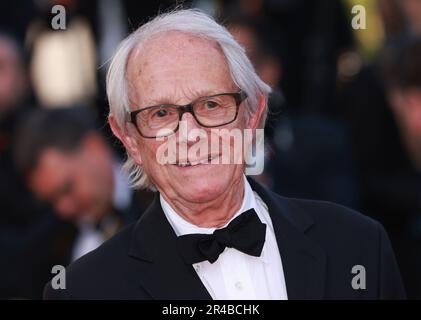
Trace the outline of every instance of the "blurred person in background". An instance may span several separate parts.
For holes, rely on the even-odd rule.
[[[102,135],[95,130],[94,119],[89,111],[82,107],[52,110],[38,110],[29,115],[19,127],[15,148],[16,164],[31,189],[40,200],[50,204],[62,220],[69,222],[69,227],[72,232],[63,232],[62,237],[68,236],[67,243],[68,247],[62,251],[64,260],[60,263],[65,265],[94,249],[128,223],[135,221],[148,204],[146,193],[134,192],[129,188],[129,179],[122,171],[121,166],[114,156],[111,149]]]
[[[377,189],[383,192],[378,196],[387,197],[385,204],[390,215],[397,216],[402,221],[400,230],[396,230],[399,236],[399,243],[402,257],[401,262],[403,270],[408,270],[407,274],[408,290],[414,297],[421,298],[421,276],[419,272],[421,268],[421,130],[421,35],[409,37],[397,44],[390,45],[386,48],[382,58],[382,69],[387,90],[387,97],[399,135],[402,152],[394,158],[401,160],[392,162],[387,159],[383,160],[389,165],[389,176],[394,178],[393,180],[379,181],[383,185]]]
[[[11,35],[0,31],[0,120],[4,122],[7,117],[12,115],[25,101],[27,94],[28,85],[23,52],[18,41],[14,39]]]
[[[349,81],[338,90],[336,104],[338,110],[351,133],[353,159],[356,161],[358,184],[361,196],[361,210],[366,214],[380,221],[389,233],[402,272],[404,283],[410,298],[421,298],[421,283],[419,257],[419,244],[414,232],[414,212],[421,212],[421,203],[419,199],[419,175],[413,165],[402,137],[402,131],[391,103],[391,86],[385,83],[385,68],[390,69],[393,59],[385,58],[393,52],[392,56],[399,52],[404,44],[419,31],[417,25],[421,19],[421,12],[418,7],[419,0],[378,0],[376,4],[384,32],[384,38],[378,50]],[[400,65],[396,70],[394,77],[398,77],[402,70]],[[370,32],[370,30],[355,30],[355,34]],[[415,67],[416,63],[413,59],[411,63]]]
[[[32,233],[45,232],[45,226],[49,224],[49,210],[38,202],[27,189],[14,164],[12,154],[14,143],[16,127],[19,122],[31,108],[29,102],[31,94],[26,68],[26,63],[23,50],[18,40],[9,33],[0,31],[0,251],[2,255],[0,262],[0,298],[28,298],[40,296],[40,287],[38,282],[38,290],[30,285],[22,282],[23,265],[26,261],[23,257],[25,251],[30,242]],[[37,278],[39,269],[34,268],[33,273]],[[44,260],[40,255],[38,261]],[[40,277],[41,281],[46,277]]]
[[[221,1],[223,16],[229,19],[240,14],[256,20],[263,21],[271,27],[264,30],[266,39],[269,35],[272,39],[271,47],[275,49],[282,63],[282,76],[279,80],[286,100],[292,111],[300,112],[318,112],[336,116],[337,112],[334,103],[334,94],[336,87],[337,62],[341,53],[352,48],[355,43],[350,25],[350,21],[346,14],[347,10],[344,1],[318,0],[280,0],[276,1],[266,0],[236,0],[234,1]]]
[[[416,171],[421,172],[421,36],[417,38],[410,38],[400,47],[395,49],[398,52],[392,52],[391,61],[387,61],[385,66],[388,89],[388,98],[399,129],[401,139],[413,166]]]
[[[245,49],[260,77],[273,88],[268,102],[269,116],[265,129],[266,159],[265,172],[259,177],[259,181],[266,184],[274,191],[287,196],[330,201],[339,203],[357,209],[359,208],[359,198],[354,163],[351,156],[349,135],[342,122],[327,114],[322,112],[300,110],[286,101],[281,83],[283,65],[280,57],[282,52],[289,48],[280,48],[273,33],[278,26],[274,23],[264,19],[242,15],[232,16],[227,21],[228,29],[234,37]]]
[[[403,12],[406,19],[406,28],[407,28],[406,32],[416,35],[420,35],[421,33],[421,1],[417,0],[403,0],[399,1]]]
[[[246,52],[254,66],[257,73],[272,89],[269,99],[269,112],[270,116],[266,125],[265,132],[265,137],[272,141],[273,139],[273,132],[279,118],[285,107],[285,101],[284,94],[280,86],[282,75],[281,53],[275,38],[272,36],[273,31],[277,26],[266,20],[241,14],[235,16],[231,16],[227,19],[226,24],[227,28],[239,44],[245,48]]]

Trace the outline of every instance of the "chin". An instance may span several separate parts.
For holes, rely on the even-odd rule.
[[[219,170],[219,172],[214,170],[210,170],[210,171],[201,175],[196,175],[191,177],[187,180],[180,180],[177,184],[178,193],[184,198],[190,201],[195,202],[208,202],[213,200],[218,197],[222,194],[226,192],[230,186],[232,182],[231,176],[233,175],[228,172],[224,172],[224,170]]]

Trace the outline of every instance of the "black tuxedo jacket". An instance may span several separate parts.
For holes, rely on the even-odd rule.
[[[291,199],[278,196],[249,179],[252,187],[268,206],[282,260],[287,291],[288,299],[400,299],[405,297],[400,275],[388,237],[380,224],[358,213],[344,207],[326,202]],[[66,269],[66,289],[53,289],[50,282],[46,285],[44,295],[45,299],[212,299],[192,266],[184,263],[178,251],[176,243],[176,235],[163,213],[157,193],[153,202],[137,222],[122,231],[97,249],[76,261]],[[365,267],[365,289],[353,289],[352,280],[356,275],[351,272],[356,264]]]

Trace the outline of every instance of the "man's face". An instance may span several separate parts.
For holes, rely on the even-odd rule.
[[[30,187],[39,198],[51,204],[57,213],[64,219],[75,221],[86,220],[95,221],[110,209],[112,193],[112,180],[109,182],[109,173],[105,172],[102,164],[95,161],[96,156],[90,153],[85,147],[81,149],[73,152],[65,152],[55,149],[48,149],[43,152],[36,167],[32,172],[29,178]]]
[[[217,46],[211,42],[184,34],[172,32],[158,37],[148,42],[142,50],[132,52],[127,68],[127,79],[130,85],[130,99],[133,110],[159,104],[187,104],[200,97],[229,92],[238,92],[239,88],[234,85],[224,58]],[[123,139],[127,146],[128,138],[135,142],[137,151],[131,154],[135,160],[143,166],[148,176],[161,193],[166,197],[176,201],[194,203],[206,203],[222,197],[224,193],[231,188],[242,179],[244,165],[238,163],[224,164],[200,164],[184,167],[174,164],[161,164],[159,160],[159,148],[169,141],[158,141],[154,139],[147,139],[140,136],[132,124],[127,124],[127,131]],[[216,136],[212,130],[201,127],[190,113],[184,113],[182,120],[187,124],[187,132],[191,133],[193,129],[204,129],[208,138],[195,140],[179,130],[175,135],[178,148],[185,141],[189,150],[197,141],[207,143]],[[237,119],[232,123],[216,129],[245,129],[249,123],[245,113],[245,106],[241,103]],[[211,157],[220,156],[221,148],[214,152],[209,148],[208,154],[192,156],[189,151],[189,161],[193,163]],[[231,141],[229,145],[232,154],[237,151]],[[184,163],[186,159],[179,155],[178,160]],[[227,137],[220,137],[222,146],[222,140],[229,141]]]
[[[398,3],[402,6],[403,12],[410,25],[410,29],[417,34],[421,34],[421,21],[420,23],[421,15],[421,1],[419,0],[403,0]]]

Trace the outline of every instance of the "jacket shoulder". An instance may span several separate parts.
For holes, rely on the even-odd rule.
[[[355,232],[371,232],[374,230],[383,229],[382,225],[377,221],[355,210],[342,205],[326,201],[314,200],[309,200],[283,197],[275,194],[275,196],[286,210],[284,211],[288,219],[294,224],[301,223],[314,224],[314,227],[320,229],[336,230],[340,233],[347,230],[351,231],[355,237]]]
[[[338,283],[349,283],[354,266],[363,267],[367,270],[367,286],[370,290],[361,291],[359,296],[353,297],[360,298],[367,297],[371,299],[402,299],[406,296],[399,270],[391,244],[386,232],[382,225],[378,222],[356,211],[340,205],[328,202],[285,198],[280,196],[276,196],[282,213],[294,224],[300,226],[307,236],[323,250],[327,258],[327,267],[329,271],[326,289],[326,296],[338,298],[338,292],[342,292],[344,297],[349,297],[355,294],[354,290],[350,293],[350,286],[338,290]]]

